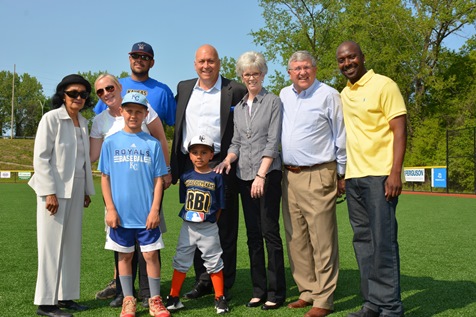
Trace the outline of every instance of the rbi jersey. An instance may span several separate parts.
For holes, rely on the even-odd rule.
[[[191,222],[203,222],[205,221],[213,223],[217,222],[216,214],[219,210],[225,208],[225,192],[223,180],[223,176],[212,171],[204,174],[199,173],[192,169],[192,170],[186,172],[181,176],[180,183],[180,202],[185,204],[178,215],[184,220]]]
[[[101,154],[98,166],[99,170],[110,177],[110,183],[113,201],[119,216],[122,228],[145,228],[146,221],[153,201],[154,182],[155,178],[168,174],[160,144],[155,138],[144,132],[140,132],[136,134],[128,133],[122,130],[105,139],[101,149]]]

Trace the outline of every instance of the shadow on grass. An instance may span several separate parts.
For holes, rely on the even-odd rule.
[[[436,280],[430,277],[418,277],[403,275],[401,278],[402,298],[405,311],[405,316],[409,317],[424,316],[432,316],[450,310],[463,308],[475,302],[476,298],[476,283],[472,281],[452,281]],[[360,309],[362,303],[362,299],[360,295],[360,278],[358,270],[340,270],[338,284],[335,295],[335,311],[352,311]]]
[[[430,277],[416,277],[403,275],[401,279],[403,303],[406,317],[429,316],[436,315],[446,311],[463,308],[475,302],[476,283],[471,281],[448,281],[436,280]],[[346,316],[347,312],[359,310],[362,302],[359,289],[359,270],[340,269],[338,285],[335,294],[335,316]],[[251,297],[252,290],[249,269],[238,269],[235,284],[231,291],[230,308],[240,315],[245,312],[237,312],[236,309],[241,310]],[[214,294],[209,294],[197,300],[181,299],[186,308],[183,312],[183,316],[195,312],[199,314],[214,314]],[[289,268],[286,268],[287,298],[286,303],[299,299],[299,292],[294,282]],[[109,306],[110,300],[92,300],[81,302],[93,310]],[[188,273],[181,291],[181,296],[192,288],[195,282],[193,268]],[[166,295],[170,292],[171,280],[164,280],[161,284],[161,292],[165,301]],[[148,316],[148,310],[142,307],[138,299],[137,316]],[[294,310],[292,315],[303,313],[308,309]]]

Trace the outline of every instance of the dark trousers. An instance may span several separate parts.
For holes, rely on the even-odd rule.
[[[377,311],[386,316],[403,316],[403,307],[400,292],[400,261],[397,234],[396,208],[398,201],[398,197],[388,202],[385,198],[385,186],[386,176],[369,176],[367,177],[346,179],[346,193],[350,222],[354,232],[353,243],[355,253],[360,272],[361,282],[361,292],[364,299],[364,305],[373,311]]]
[[[219,235],[221,246],[223,252],[221,257],[224,263],[223,275],[225,292],[232,288],[236,278],[236,268],[237,244],[239,221],[239,211],[238,192],[235,174],[236,172],[233,168],[229,175],[225,175],[224,179],[225,183],[225,199],[226,209],[222,210],[220,217],[217,223],[219,230]],[[208,275],[204,266],[200,251],[197,248],[194,255],[194,266],[196,282],[200,282],[207,287],[212,287],[210,276]],[[220,155],[215,155],[212,161],[208,164],[213,167],[219,164]],[[185,170],[193,169],[193,165],[187,155],[185,163]]]
[[[248,181],[238,180],[247,232],[247,240],[250,262],[250,270],[253,289],[253,293],[252,297],[264,299],[274,302],[284,302],[286,294],[285,272],[282,240],[280,236],[280,227],[279,222],[280,210],[282,173],[279,169],[267,173],[263,197],[256,199],[251,197],[251,188],[253,181]],[[268,267],[266,271],[265,253],[263,239],[266,243],[266,250],[268,258]]]

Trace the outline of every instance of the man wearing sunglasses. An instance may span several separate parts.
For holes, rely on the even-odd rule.
[[[157,113],[160,119],[169,126],[174,126],[175,122],[175,117],[176,105],[172,91],[167,85],[149,77],[149,71],[154,65],[154,52],[152,48],[148,43],[142,42],[138,42],[133,45],[129,55],[129,59],[131,71],[131,76],[119,80],[123,88],[122,96],[130,92],[138,92],[146,96],[151,106]],[[99,114],[108,107],[100,99],[94,108],[94,113]]]

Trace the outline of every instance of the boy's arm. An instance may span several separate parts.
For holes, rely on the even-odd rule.
[[[163,180],[161,175],[160,177],[156,177],[154,180],[154,189],[152,205],[146,222],[146,228],[147,230],[154,229],[158,226],[160,222],[160,218],[159,216],[161,203],[162,199],[163,189]]]
[[[110,176],[103,173],[101,177],[101,186],[104,200],[106,208],[106,224],[110,227],[116,229],[120,224],[120,220],[115,207],[112,197],[111,189],[110,184]]]

